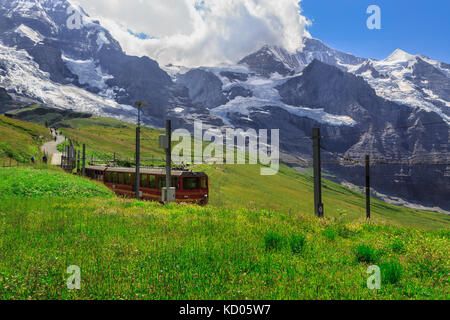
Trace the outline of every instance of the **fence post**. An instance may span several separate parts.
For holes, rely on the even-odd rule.
[[[80,154],[80,150],[78,150],[77,153],[77,173],[79,176],[80,172],[80,160],[81,156]]]
[[[82,157],[82,175],[84,178],[85,174],[86,158],[86,146],[87,145],[83,144]]]
[[[321,219],[324,215],[324,207],[322,201],[322,194],[321,171],[321,156],[320,139],[321,141],[320,132],[320,128],[313,128],[313,152],[314,174],[314,196],[315,214]]]
[[[370,177],[370,157],[371,156],[367,155],[365,160],[366,168],[366,219],[369,220],[371,219],[371,212],[370,208],[371,204],[371,196]]]

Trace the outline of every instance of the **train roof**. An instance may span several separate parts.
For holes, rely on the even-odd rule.
[[[86,169],[91,170],[107,172],[131,173],[135,173],[136,169],[134,168],[113,167],[103,166],[86,166]],[[196,172],[188,170],[172,170],[172,176],[206,176],[205,172]],[[166,168],[150,168],[152,169],[145,168],[141,168],[140,171],[141,174],[145,174],[164,175],[166,174]]]

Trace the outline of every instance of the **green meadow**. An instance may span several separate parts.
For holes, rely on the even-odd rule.
[[[51,138],[50,131],[43,126],[18,120],[8,118],[0,115],[0,167],[5,163],[9,163],[10,157],[14,163],[21,163],[30,162],[31,157],[35,156],[38,160],[41,154],[40,148],[43,143]]]
[[[313,179],[282,165],[277,176],[260,176],[260,166],[240,165],[201,165],[194,169],[206,171],[210,178],[210,204],[205,207],[172,204],[167,205],[116,198],[104,185],[65,173],[56,168],[39,165],[25,168],[0,168],[0,299],[293,299],[449,299],[450,249],[450,216],[393,206],[373,199],[372,222],[365,222],[364,196],[329,181],[324,182],[325,219],[317,219],[312,213]],[[71,126],[63,129],[65,135],[76,139],[76,144],[87,143],[90,153],[101,149],[105,156],[115,152],[125,157],[133,155],[133,126],[109,119],[70,119]],[[9,130],[33,150],[46,139],[44,127],[14,120],[14,126],[0,123],[0,130]],[[71,291],[66,287],[67,269],[71,264],[81,267],[81,289]],[[368,290],[367,285],[367,268],[372,265],[379,265],[382,275],[381,290]],[[161,131],[145,128],[149,140],[144,145],[146,155],[160,155],[156,139]]]

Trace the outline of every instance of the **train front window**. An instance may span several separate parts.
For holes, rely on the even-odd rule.
[[[183,180],[183,189],[186,190],[191,190],[200,189],[200,178],[196,177],[190,178],[184,177]]]

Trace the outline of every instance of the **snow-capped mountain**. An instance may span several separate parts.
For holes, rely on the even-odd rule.
[[[375,89],[378,95],[395,102],[411,106],[438,113],[446,122],[450,123],[450,66],[444,63],[430,59],[421,55],[412,55],[399,49],[386,59],[379,61],[369,59],[360,65],[348,68],[348,71],[361,76]]]
[[[354,66],[362,63],[366,60],[353,55],[336,50],[327,46],[318,39],[306,38],[303,41],[303,49],[294,53],[290,53],[283,48],[276,46],[265,46],[258,51],[242,59],[239,64],[248,66],[250,70],[261,76],[269,77],[275,72],[284,76],[300,72],[314,60],[318,60],[331,65],[347,70],[348,66]]]
[[[321,127],[324,136],[325,158],[332,159],[336,154],[359,159],[368,153],[375,157],[391,159],[419,158],[426,154],[433,159],[448,161],[450,90],[450,65],[418,55],[412,55],[397,49],[390,57],[380,61],[362,58],[329,47],[318,39],[303,39],[303,49],[293,53],[279,47],[265,46],[232,65],[194,68],[170,65],[161,68],[157,62],[147,57],[127,56],[112,35],[81,8],[66,0],[0,0],[0,92],[5,98],[40,103],[54,107],[131,120],[135,118],[134,101],[146,101],[150,106],[145,111],[145,122],[152,125],[161,125],[166,118],[173,118],[175,127],[190,127],[195,120],[203,120],[207,125],[259,129],[281,128],[281,151],[306,158],[311,156],[311,144],[303,137],[310,136],[313,127]],[[374,168],[374,184],[378,192],[398,196],[430,206],[440,206],[450,211],[450,200],[447,196],[450,183],[446,166],[421,167],[405,166],[401,168],[394,167]],[[339,167],[327,166],[330,172],[355,184],[362,184],[361,168],[353,166]],[[75,28],[69,24],[75,13],[82,23]],[[406,185],[402,179],[391,179],[397,175],[405,176],[405,171],[410,180]],[[0,110],[18,106],[8,102]]]
[[[360,58],[329,48],[319,40],[307,39],[302,52],[291,54],[280,48],[268,46],[244,58],[234,66],[205,67],[182,71],[177,75],[173,75],[177,83],[188,88],[190,99],[211,114],[221,119],[226,126],[245,128],[281,128],[282,149],[291,154],[308,157],[311,153],[311,146],[303,137],[310,136],[313,127],[321,127],[323,135],[329,137],[323,141],[326,159],[333,160],[339,153],[343,158],[362,159],[366,153],[375,158],[394,159],[426,159],[445,162],[449,161],[448,144],[449,140],[448,103],[449,78],[447,70],[448,65],[420,56],[408,55],[397,50],[394,54],[382,61]],[[378,176],[373,182],[376,189],[386,194],[395,195],[432,206],[438,205],[450,209],[450,204],[444,194],[449,192],[450,181],[446,165],[427,167],[407,165],[403,167],[377,167],[372,170]],[[327,169],[338,177],[360,185],[364,183],[363,170],[357,166],[338,166],[326,165]],[[404,179],[391,179],[399,175],[406,175],[410,181],[406,184]]]
[[[162,124],[162,119],[172,112],[172,105],[190,112],[192,106],[189,101],[186,90],[173,83],[169,75],[159,67],[157,62],[147,57],[133,57],[125,54],[120,45],[100,23],[94,20],[81,8],[66,0],[0,0],[0,38],[3,58],[0,65],[4,65],[3,73],[0,77],[0,86],[17,95],[35,99],[48,105],[96,114],[113,115],[126,118],[134,117],[133,105],[135,101],[148,101],[149,105],[145,112],[147,121],[155,125]],[[75,15],[79,25],[71,25]],[[19,70],[21,64],[25,64],[27,68]]]

